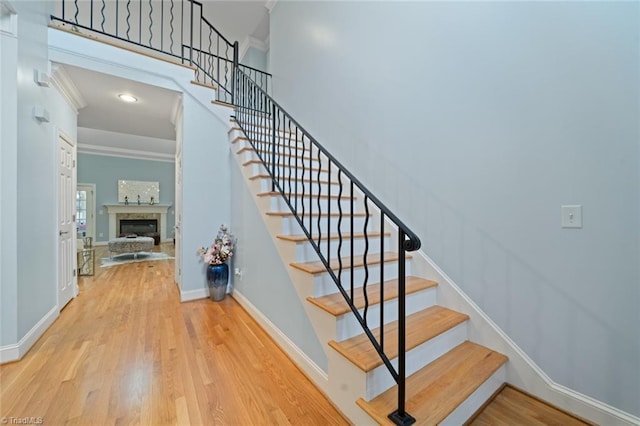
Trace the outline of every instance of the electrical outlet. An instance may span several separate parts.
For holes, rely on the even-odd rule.
[[[582,205],[562,205],[561,208],[561,224],[562,228],[582,228]]]

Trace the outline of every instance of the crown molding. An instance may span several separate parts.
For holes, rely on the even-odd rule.
[[[246,36],[242,42],[239,47],[240,48],[239,53],[239,58],[244,58],[248,50],[252,47],[259,50],[263,52],[267,52],[269,48],[267,42],[251,36]]]
[[[107,147],[87,144],[78,144],[77,153],[106,156],[135,159],[156,161],[169,162],[175,162],[175,156],[170,154],[158,153],[120,148]]]
[[[79,110],[87,106],[87,103],[75,85],[62,65],[53,63],[51,65],[51,74],[50,81],[54,86],[63,96],[74,109],[77,115]]]
[[[0,0],[0,33],[12,36],[17,36],[17,19],[16,10],[8,0]]]
[[[270,15],[277,2],[277,0],[266,0],[265,3],[265,5]]]

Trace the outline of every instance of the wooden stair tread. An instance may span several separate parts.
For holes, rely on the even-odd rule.
[[[230,108],[235,109],[235,105],[226,102],[215,100],[211,103],[214,104]]]
[[[329,172],[329,169],[325,169],[325,168],[320,169],[316,167],[312,167],[304,166],[306,167],[299,166],[298,169],[302,171],[304,169],[305,172]],[[242,166],[248,166],[252,164],[256,164],[265,165],[262,161],[258,159],[253,159],[255,160],[250,160],[243,163]],[[283,167],[287,165],[278,163],[276,163],[278,167]],[[267,165],[271,165],[271,164],[270,160],[266,162]]]
[[[294,215],[291,211],[282,211],[276,212],[270,211],[265,213],[267,214],[265,215],[272,216],[289,217]],[[368,215],[363,212],[354,212],[353,214],[349,212],[344,212],[342,215],[347,218],[351,216],[358,217],[365,217]],[[330,217],[340,217],[340,212],[334,212],[330,214]],[[314,212],[310,215],[313,217],[317,217],[319,213]],[[325,217],[329,216],[325,213],[321,213],[320,216]],[[309,216],[309,212],[305,212],[305,217]],[[299,215],[302,215],[301,211]]]
[[[261,197],[281,196],[282,194],[276,191],[270,191],[266,192],[262,192],[255,195]],[[341,198],[336,194],[329,197],[332,199],[336,199],[347,200],[347,201],[352,199],[354,200],[358,198],[354,197],[352,198],[343,194]],[[328,194],[320,194],[319,197],[323,199],[329,198]],[[291,197],[296,195],[295,193],[285,193],[285,196]],[[318,199],[318,195],[314,193],[312,196],[314,199]],[[298,195],[302,199],[302,194],[300,191]],[[309,194],[305,194],[305,198],[308,198]]]
[[[407,351],[431,339],[468,320],[468,315],[435,305],[406,317],[406,347]],[[363,371],[368,372],[383,364],[382,360],[366,335],[364,333],[341,342],[330,341],[329,345]],[[398,322],[395,321],[385,325],[384,329],[385,343],[385,352],[390,360],[398,356],[397,344],[398,340]],[[377,328],[372,330],[372,334],[378,339],[381,331]]]
[[[307,301],[322,309],[333,316],[337,316],[345,314],[352,311],[341,293],[336,293],[316,298],[308,296]],[[406,295],[437,286],[436,282],[413,276],[407,276],[405,281],[406,285]],[[398,298],[398,279],[386,280],[384,286],[384,301]],[[380,296],[381,284],[375,284],[367,286],[367,293],[370,306],[380,303]],[[364,291],[362,287],[354,289],[354,303],[357,309],[361,309],[365,307]]]
[[[191,84],[192,84],[200,86],[214,90],[217,90],[218,88],[217,86],[212,84],[200,82],[196,80],[191,80]]]
[[[416,424],[427,425],[436,425],[446,418],[452,412],[499,368],[508,360],[506,356],[474,343],[466,341],[407,378],[406,387],[406,411],[417,419]],[[361,398],[356,402],[362,409],[381,425],[394,425],[386,416],[397,408],[397,387],[395,386],[368,402]]]
[[[278,152],[278,155],[280,158],[285,157],[293,158],[297,158],[300,160],[314,161],[318,162],[317,158],[313,158],[308,156],[303,157],[299,157],[291,154]],[[255,152],[254,148],[248,147],[244,147],[237,151],[236,154],[241,154],[248,151],[249,152]],[[295,164],[291,164],[291,166],[295,166]],[[301,168],[301,166],[298,167]]]
[[[299,243],[307,242],[309,240],[305,234],[296,234],[294,235],[277,235],[276,238],[286,241],[292,242]],[[378,232],[371,232],[367,233],[368,237],[374,238],[378,238],[381,234]],[[352,235],[354,239],[363,239],[366,235],[363,233],[356,233]],[[340,236],[336,233],[329,234],[329,239],[334,240],[338,240]],[[343,240],[347,240],[351,238],[351,234],[345,231],[342,236]],[[323,233],[321,240],[326,242],[327,238]],[[392,234],[389,232],[385,232],[386,238]]]
[[[326,272],[326,269],[324,265],[321,261],[312,261],[310,262],[295,262],[290,264],[292,267],[314,275]],[[375,265],[380,263],[380,259],[381,257],[379,253],[373,253],[367,256],[367,264],[370,266]],[[396,261],[399,257],[397,253],[393,252],[384,252],[384,261],[389,262]],[[364,256],[354,256],[353,263],[353,267],[359,267],[364,266]],[[352,267],[350,255],[342,258],[342,268],[347,269]],[[339,269],[339,264],[338,259],[331,259],[330,264],[331,268],[335,270]],[[410,255],[406,254],[406,258],[409,259]]]
[[[238,121],[237,119],[233,118],[229,120],[233,123],[233,122],[242,124],[253,127],[257,127],[265,129],[271,130],[271,126],[265,126],[261,124],[255,123],[249,123],[245,121]],[[290,131],[287,129],[279,129],[280,132],[285,133],[296,134],[296,132],[294,131]],[[235,129],[240,129],[239,127],[235,127]]]
[[[241,131],[242,129],[238,126],[233,126],[228,130],[228,134],[229,134],[235,130]],[[292,135],[296,133],[295,132],[281,129],[276,132],[278,132],[292,134]],[[263,134],[271,134],[271,131],[270,133],[271,128],[269,127],[259,126],[260,128],[269,130],[269,132],[263,132]],[[236,120],[232,119],[229,121],[233,123],[238,123]],[[258,132],[256,131],[256,133],[260,133]]]
[[[312,183],[310,182],[316,183],[336,185],[340,185],[338,181],[333,181],[329,182],[328,180],[323,180],[317,181],[309,179],[300,179],[292,176],[291,179],[292,182],[301,182]],[[249,176],[249,180],[263,179],[267,179],[271,180],[271,176],[267,174],[257,174],[250,177]],[[288,177],[285,179],[288,181]]]

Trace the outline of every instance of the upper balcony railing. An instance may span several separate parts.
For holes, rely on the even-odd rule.
[[[217,100],[233,104],[233,64],[238,62],[238,43],[229,41],[215,28],[203,14],[202,3],[195,0],[59,0],[56,4],[56,10],[51,20],[66,24],[75,32],[101,35],[153,50],[159,55],[193,66],[196,70],[196,82],[213,86],[217,89]],[[260,70],[239,64],[248,73],[252,73],[260,87],[268,92],[271,75]]]

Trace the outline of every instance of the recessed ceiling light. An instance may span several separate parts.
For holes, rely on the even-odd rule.
[[[121,100],[125,102],[132,103],[137,102],[138,100],[137,98],[131,95],[127,94],[119,94],[118,96]]]

